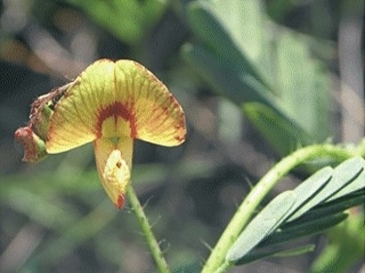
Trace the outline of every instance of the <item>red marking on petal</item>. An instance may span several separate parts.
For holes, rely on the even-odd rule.
[[[123,194],[120,194],[118,197],[116,204],[115,204],[118,209],[120,209],[124,206],[124,202],[125,198]]]
[[[109,118],[110,117],[114,117],[115,123],[116,125],[117,123],[118,117],[122,117],[125,121],[129,121],[131,132],[131,137],[134,138],[137,136],[135,121],[135,116],[131,109],[133,109],[133,106],[129,108],[125,107],[126,106],[119,102],[115,102],[115,103],[109,105],[105,108],[101,109],[99,113],[96,126],[97,136],[98,138],[102,137],[101,133],[102,125],[105,119]]]
[[[174,139],[175,139],[179,142],[181,142],[185,141],[185,136],[180,137],[182,136],[175,136]]]
[[[185,119],[181,119],[179,123],[175,125],[175,129],[177,130],[181,130],[180,129],[185,127]],[[181,135],[177,135],[174,137],[177,141],[181,142],[185,141],[185,137],[186,137],[185,133]]]

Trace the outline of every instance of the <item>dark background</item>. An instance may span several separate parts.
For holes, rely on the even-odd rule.
[[[193,71],[180,55],[181,48],[185,43],[198,41],[186,20],[185,8],[189,1],[162,1],[161,8],[149,19],[140,24],[136,31],[129,30],[124,34],[117,31],[119,26],[137,19],[127,12],[119,15],[116,9],[114,16],[100,19],[90,14],[80,1],[20,1],[2,0],[0,7],[0,272],[153,272],[154,266],[134,217],[128,205],[121,211],[114,208],[98,181],[91,144],[64,154],[55,155],[35,165],[22,163],[22,147],[14,141],[13,132],[27,122],[31,103],[35,98],[71,80],[95,60],[100,58],[121,59],[125,58],[137,60],[154,72],[170,89],[185,109],[188,129],[187,141],[181,146],[173,148],[159,147],[137,141],[134,156],[133,182],[172,268],[192,264],[202,264],[209,254],[208,246],[213,246],[238,205],[254,183],[281,157],[266,143],[258,132],[245,118],[237,106],[218,95]],[[363,35],[363,20],[358,20],[364,9],[362,1],[310,1],[266,0],[265,5],[267,14],[273,22],[332,45],[335,54],[322,55],[322,60],[331,73],[332,86],[331,93],[338,105],[342,105],[339,93],[341,79],[349,75],[349,85],[361,86],[361,78],[351,78],[351,67],[341,67],[338,48],[341,42],[340,28],[348,26],[347,21]],[[245,272],[305,272],[324,244],[322,237],[311,239],[319,243],[319,250],[305,256],[287,259],[271,259],[248,266]],[[340,141],[356,141],[351,133],[344,134],[344,122],[340,115],[341,107],[333,108],[333,139]],[[274,194],[298,183],[298,177],[290,176],[275,189]],[[362,70],[365,50],[362,44]],[[142,7],[147,1],[136,1]],[[243,268],[237,268],[235,272],[243,272]],[[100,10],[101,17],[106,15]],[[95,1],[89,1],[91,7]]]

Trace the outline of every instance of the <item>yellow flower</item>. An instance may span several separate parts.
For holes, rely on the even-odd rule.
[[[103,186],[113,203],[119,208],[123,206],[125,194],[130,181],[134,138],[164,146],[175,146],[181,144],[185,139],[186,132],[184,112],[182,108],[166,87],[149,71],[139,63],[129,60],[120,60],[116,62],[106,59],[102,59],[94,63],[84,70],[59,98],[54,103],[54,110],[48,121],[47,137],[44,139],[47,153],[52,154],[64,152],[90,142],[94,142],[95,156],[99,176]],[[25,141],[18,137],[24,143]]]

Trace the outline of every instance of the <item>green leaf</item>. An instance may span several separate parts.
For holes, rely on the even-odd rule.
[[[309,245],[306,245],[290,249],[283,251],[273,250],[269,250],[261,251],[250,253],[241,259],[236,262],[235,261],[235,265],[240,265],[247,264],[254,261],[266,258],[273,257],[286,257],[302,255],[303,254],[314,251],[315,247],[315,245],[311,244],[307,244]]]
[[[92,0],[66,0],[71,4],[81,8],[96,22],[108,30],[118,38],[121,40],[131,44],[135,44],[141,40],[148,29],[155,24],[165,11],[166,5],[165,1],[155,0],[143,1],[131,0],[127,1],[111,0],[106,1]]]
[[[337,213],[345,210],[352,207],[363,204],[365,203],[365,191],[359,191],[347,195],[341,198],[338,198],[332,201],[327,202],[316,207],[311,210],[303,216],[300,218],[311,219],[319,217],[323,215],[328,215]]]
[[[260,83],[250,75],[242,72],[238,75],[228,66],[224,66],[216,57],[199,46],[185,45],[182,50],[183,57],[212,87],[218,93],[229,98],[238,106],[245,105],[244,107],[248,112],[245,111],[248,117],[259,129],[270,143],[276,147],[278,151],[284,154],[293,151],[298,145],[298,143],[305,145],[310,143],[310,137],[287,116],[283,113],[277,105],[275,97]],[[267,110],[261,115],[261,109]],[[248,102],[261,102],[256,104],[252,103],[248,104]],[[260,108],[255,112],[256,106]],[[268,104],[270,107],[263,106]]]
[[[297,194],[297,198],[295,203],[291,209],[290,214],[294,212],[294,216],[290,216],[290,219],[301,215],[302,208],[313,199],[322,193],[323,188],[328,184],[332,177],[333,169],[330,167],[326,167],[318,171],[303,182],[293,190]]]
[[[293,214],[288,221],[291,221],[299,217],[308,211],[312,208],[323,202],[328,198],[337,192],[342,188],[349,184],[349,189],[357,189],[353,185],[355,181],[353,181],[359,174],[365,166],[365,160],[359,157],[355,157],[345,161],[339,165],[334,169],[332,178],[330,182],[326,184],[324,188],[319,192],[311,199]],[[307,185],[308,181],[311,181],[312,175],[308,180],[304,181],[301,185],[297,187],[294,191],[298,190],[297,189]],[[352,191],[343,191],[344,194],[350,193]],[[365,182],[365,180],[360,177],[360,181]],[[364,187],[364,182],[362,186]]]
[[[325,215],[320,218],[313,219],[312,221],[299,221],[294,223],[286,224],[282,227],[274,232],[258,245],[258,248],[273,246],[273,245],[285,243],[289,241],[299,239],[299,238],[313,235],[321,233],[334,226],[346,219],[348,215],[343,212],[332,215]]]
[[[191,46],[184,47],[183,55],[189,64],[219,93],[228,97],[241,106],[243,103],[254,102],[263,103],[263,107],[257,107],[247,106],[245,113],[258,128],[268,142],[276,148],[279,153],[286,154],[297,148],[297,145],[306,145],[316,142],[325,140],[331,133],[329,118],[330,111],[329,76],[323,65],[310,54],[310,39],[275,25],[267,18],[259,1],[249,0],[245,1],[237,0],[230,1],[219,0],[215,1],[194,1],[188,6],[187,13],[188,23],[194,33],[204,43],[204,49]],[[276,36],[269,40],[271,29],[275,29]]]
[[[243,104],[243,111],[247,117],[261,133],[268,143],[272,145],[279,152],[286,155],[296,149],[299,144],[304,146],[310,144],[312,140],[308,134],[300,128],[300,126],[296,125],[294,121],[282,114],[280,114],[272,108],[262,103],[257,103],[253,102]]]
[[[309,49],[309,40],[298,34],[288,30],[280,32],[275,38],[277,58],[276,69],[277,73],[275,89],[279,92],[281,99],[281,106],[287,114],[295,120],[305,131],[309,133],[316,142],[326,140],[331,130],[329,121],[330,107],[330,83],[327,71],[325,69],[323,64],[313,58]]]
[[[273,255],[273,257],[289,257],[301,255],[305,254],[309,252],[313,252],[315,249],[315,245],[313,244],[310,244],[306,245],[290,249],[278,252]]]
[[[268,92],[267,88],[249,73],[242,70],[239,72],[235,71],[229,63],[224,63],[213,54],[201,47],[188,44],[182,48],[182,55],[184,58],[191,66],[195,70],[212,86],[214,90],[222,95],[227,97],[240,106],[245,102],[256,101],[270,105],[275,108],[274,104],[276,100],[274,96]]]
[[[250,74],[257,80],[265,85],[264,77],[268,78],[267,74],[271,71],[268,64],[269,58],[265,30],[263,23],[262,9],[260,1],[243,1],[239,0],[225,1],[219,0],[217,1],[195,1],[188,5],[188,22],[196,36],[200,38],[211,51],[224,63],[229,65],[234,71],[238,72],[243,71]],[[256,63],[260,63],[264,65],[255,66]]]
[[[287,214],[293,205],[296,199],[296,194],[291,191],[287,191],[280,194],[276,197],[253,219],[244,230],[228,251],[226,256],[226,260],[230,262],[234,262],[238,260],[244,256],[266,237],[281,224]]]
[[[282,255],[277,249],[265,250],[265,248],[271,248],[277,245],[306,236],[321,233],[343,221],[349,215],[342,211],[353,205],[361,203],[364,199],[363,190],[356,187],[351,187],[352,182],[356,184],[358,178],[363,180],[361,176],[365,162],[360,156],[346,160],[334,169],[330,167],[326,167],[318,171],[303,182],[292,191],[285,192],[279,195],[272,201],[251,221],[231,247],[227,253],[226,260],[235,264],[242,264],[250,262],[257,259],[261,259],[269,256]],[[346,191],[347,195],[342,195],[334,201],[326,202],[330,196],[342,191],[341,189],[348,187],[358,190],[352,191]]]
[[[356,161],[361,164],[362,161],[362,168],[360,173],[357,173],[357,176],[354,176],[352,181],[344,186],[343,188],[329,198],[328,199],[327,201],[331,201],[346,195],[353,192],[360,190],[365,188],[365,160],[359,157],[353,160]],[[350,167],[356,170],[355,167],[358,166],[354,164],[355,165]]]

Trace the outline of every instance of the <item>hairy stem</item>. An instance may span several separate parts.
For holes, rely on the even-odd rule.
[[[152,231],[152,229],[144,212],[143,208],[140,203],[132,186],[129,186],[127,194],[128,199],[132,207],[132,209],[136,216],[143,233],[145,237],[151,253],[154,259],[158,269],[160,273],[169,273],[170,270],[163,256],[162,252],[156,239]]]
[[[231,246],[236,240],[244,227],[250,219],[255,210],[263,199],[281,178],[294,168],[304,162],[319,157],[330,157],[335,159],[344,160],[349,158],[353,155],[344,148],[341,148],[328,144],[322,145],[313,145],[298,150],[284,158],[268,171],[250,192],[238,208],[213,250],[204,267],[201,273],[226,272],[231,265],[224,260],[227,252]]]

